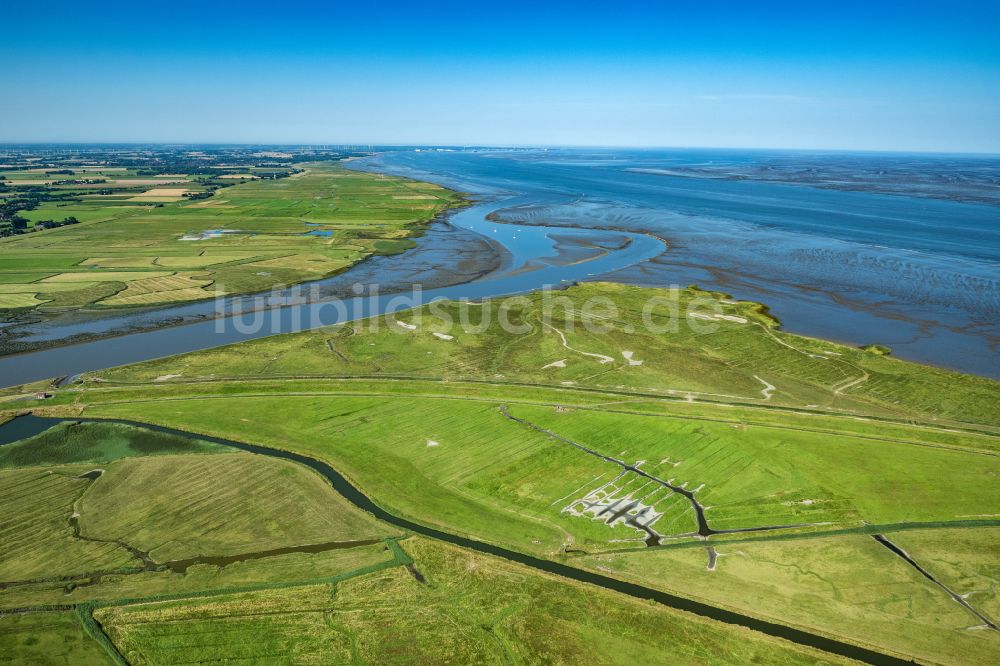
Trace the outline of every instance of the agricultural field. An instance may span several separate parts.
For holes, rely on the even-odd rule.
[[[990,663],[1000,647],[1000,639],[993,630],[982,628],[982,619],[949,598],[945,592],[868,535],[847,536],[790,540],[765,540],[715,544],[714,565],[709,569],[704,546],[654,549],[644,552],[616,553],[583,556],[573,561],[579,566],[739,610],[755,612],[775,621],[827,634],[851,635],[858,641],[902,655],[918,655],[921,661],[935,663]],[[948,558],[964,552],[959,568],[967,576],[997,568],[996,527],[958,530],[905,531],[886,535],[900,546],[943,533],[949,536]],[[996,579],[980,578],[958,589],[976,609],[996,617]],[[924,552],[908,549],[909,553],[936,575],[947,573],[947,569]]]
[[[457,194],[429,184],[347,170],[332,160],[283,165],[280,170],[226,166],[214,175],[207,166],[185,167],[194,172],[140,176],[135,168],[61,167],[0,171],[6,190],[18,192],[30,187],[43,189],[41,202],[15,214],[32,228],[50,227],[0,239],[0,316],[16,316],[30,311],[40,314],[84,308],[146,307],[208,299],[218,295],[255,292],[330,276],[373,254],[392,254],[412,246],[411,237],[439,212],[460,202]],[[73,171],[73,175],[54,176],[45,171]]]
[[[226,660],[308,660],[325,653],[360,662],[393,657],[402,641],[427,661],[520,661],[529,653],[572,663],[587,651],[597,663],[654,658],[668,649],[678,662],[817,659],[785,643],[573,582],[383,525],[296,463],[232,451],[196,436],[223,438],[306,456],[333,467],[392,517],[903,659],[942,664],[987,663],[1000,651],[996,562],[1000,499],[994,489],[1000,472],[1000,387],[996,382],[904,362],[877,353],[784,333],[758,305],[695,289],[666,292],[594,282],[557,292],[560,304],[547,314],[544,296],[534,294],[503,314],[523,331],[502,330],[498,302],[469,306],[491,323],[478,333],[459,326],[461,303],[440,303],[387,320],[286,335],[86,375],[43,402],[20,399],[29,387],[11,389],[5,406],[57,416],[139,421],[193,433],[192,440],[162,432],[152,444],[142,429],[119,424],[62,425],[31,440],[0,447],[0,472],[23,486],[44,482],[48,499],[14,507],[47,516],[47,530],[17,537],[30,556],[33,540],[70,543],[64,507],[75,507],[80,536],[125,543],[168,571],[137,559],[111,560],[119,551],[66,551],[60,569],[136,568],[72,588],[69,598],[126,660],[143,663],[156,653],[181,661],[199,653]],[[66,603],[66,581],[45,579],[38,557],[13,557],[30,582],[0,590],[6,609]],[[714,313],[711,327],[641,328],[642,306],[652,295]],[[350,540],[352,548],[305,553],[293,547]],[[618,307],[597,317],[586,303],[603,295]],[[93,480],[78,478],[98,463],[103,472]],[[167,565],[195,558],[182,575]],[[231,563],[254,549],[267,556]]]
[[[273,396],[222,396],[93,405],[84,414],[101,417],[134,418],[140,413],[152,422],[294,450],[325,460],[347,473],[395,514],[533,553],[556,557],[564,548],[603,549],[641,546],[650,533],[620,522],[609,525],[581,507],[583,502],[600,500],[606,505],[626,496],[641,502],[632,513],[648,508],[647,517],[659,516],[650,526],[664,541],[699,529],[691,502],[654,479],[695,492],[712,530],[744,530],[774,527],[813,531],[916,522],[956,521],[980,514],[1000,513],[993,482],[1000,470],[998,458],[948,449],[816,432],[799,432],[761,426],[742,427],[696,419],[623,414],[562,406],[408,396],[367,397],[330,387],[328,395],[282,396],[279,387]],[[651,479],[575,447],[570,441],[638,468]],[[860,455],[872,463],[858,470],[847,466]],[[905,469],[891,463],[902,456],[909,458]],[[268,416],[260,418],[234,416],[248,411]],[[545,429],[562,439],[537,431],[527,423]],[[976,466],[961,464],[971,457]]]
[[[15,520],[2,520],[5,548],[0,597],[0,642],[7,657],[34,663],[158,663],[210,658],[218,661],[300,662],[304,660],[382,660],[405,654],[418,660],[459,659],[498,662],[549,653],[554,660],[575,660],[586,654],[597,663],[614,663],[622,658],[651,658],[669,648],[680,663],[694,663],[708,655],[736,664],[748,657],[766,663],[842,663],[812,650],[674,611],[538,573],[520,565],[423,539],[407,538],[351,506],[311,471],[292,462],[228,450],[224,447],[116,424],[61,424],[31,439],[5,446],[22,452],[9,457],[0,484],[19,493],[6,492],[3,506],[20,517],[33,510],[29,524],[46,527],[21,535]],[[35,460],[25,460],[22,453],[33,444],[45,449]],[[76,462],[85,457],[100,461],[101,467]],[[554,628],[561,640],[548,641]],[[80,555],[92,546],[89,561]]]
[[[71,664],[83,666],[113,666],[116,662],[85,631],[76,614],[71,611],[11,615],[0,615],[0,653],[6,662],[28,664]]]
[[[146,655],[154,654],[170,661],[203,660],[269,662],[381,663],[400,661],[415,663],[523,663],[540,659],[557,663],[588,663],[603,664],[657,660],[668,653],[672,663],[688,664],[705,663],[838,663],[813,652],[762,640],[748,631],[724,631],[714,624],[610,593],[531,573],[516,565],[424,539],[402,541],[422,581],[400,566],[338,582],[332,591],[328,585],[153,604],[101,607],[95,615],[130,663],[147,663]]]

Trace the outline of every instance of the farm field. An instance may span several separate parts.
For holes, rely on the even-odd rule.
[[[351,171],[330,162],[311,162],[288,167],[296,173],[282,177],[227,179],[208,189],[193,176],[134,178],[131,174],[91,172],[124,188],[151,187],[141,192],[97,194],[44,202],[22,214],[29,220],[74,218],[75,224],[0,239],[0,314],[11,316],[31,310],[41,313],[87,308],[152,306],[211,298],[217,295],[245,293],[322,278],[338,272],[371,255],[396,253],[412,245],[410,238],[438,213],[459,201],[459,195],[429,184]],[[31,171],[0,172],[11,190],[33,182]],[[155,187],[161,181],[172,186]]]
[[[13,663],[50,664],[79,664],[83,666],[113,666],[115,662],[85,631],[74,612],[70,611],[13,615],[0,615],[0,650],[4,660]]]
[[[654,660],[669,651],[672,663],[746,663],[838,663],[813,652],[760,639],[747,631],[726,631],[713,624],[638,601],[527,572],[522,567],[423,539],[402,542],[423,582],[400,566],[338,582],[332,594],[328,585],[134,606],[130,605],[103,607],[94,614],[130,663],[147,663],[145,655],[154,654],[171,661],[212,659],[224,662],[393,662],[518,663],[540,658],[558,663],[619,663],[623,661]]]
[[[777,621],[829,634],[835,632],[901,655],[919,655],[920,660],[933,663],[988,663],[1000,648],[1000,638],[994,630],[984,629],[979,618],[947,597],[946,593],[868,535],[847,535],[839,537],[715,544],[715,565],[709,570],[704,547],[650,549],[644,552],[608,553],[577,558],[575,564],[663,589],[678,592],[734,609],[756,612]],[[888,534],[894,543],[904,544],[947,537],[947,558],[964,555],[953,567],[969,577],[967,586],[958,589],[976,609],[996,616],[995,579],[971,576],[996,567],[996,527],[958,530],[917,530]],[[918,550],[907,551],[935,575],[947,573],[941,562]]]
[[[21,564],[21,569],[5,568],[0,590],[0,624],[5,655],[28,662],[53,663],[73,657],[73,663],[152,663],[210,657],[221,661],[331,659],[378,659],[404,652],[425,659],[480,659],[490,662],[525,658],[539,650],[561,660],[592,654],[599,664],[653,655],[669,647],[682,663],[695,663],[699,656],[712,655],[734,663],[749,657],[768,663],[841,663],[804,648],[674,611],[536,573],[522,566],[423,539],[393,540],[392,529],[354,509],[309,471],[294,463],[243,453],[177,453],[178,438],[115,424],[59,425],[32,439],[5,448],[45,443],[46,464],[3,470],[1,476],[34,486],[12,510],[23,516],[29,498],[38,503],[40,479],[71,480],[78,498],[43,503],[54,533],[61,523],[66,543],[56,548],[42,532],[13,536],[28,549],[4,553],[4,563]],[[88,571],[56,556],[73,544],[105,546]],[[101,475],[79,473],[94,466],[58,461],[58,452],[78,461],[82,442],[88,443],[87,454],[104,461]],[[342,547],[320,549],[316,539],[349,538]],[[557,629],[562,640],[551,646],[541,628]],[[23,568],[29,559],[38,562],[46,575]],[[240,544],[225,535],[252,535],[251,543]],[[107,440],[109,451],[98,456],[96,441]],[[117,496],[132,498],[128,505],[114,505]],[[218,518],[216,523],[199,522],[198,516]],[[207,445],[188,439],[193,451]],[[210,480],[215,492],[205,493],[204,481]],[[147,550],[149,542],[169,545]],[[190,560],[167,559],[193,553]],[[587,608],[602,609],[600,619]],[[267,491],[280,486],[283,496]],[[6,522],[5,544],[12,535]],[[148,451],[133,448],[141,440]]]
[[[500,330],[497,304],[474,305],[494,323],[479,334],[441,323],[441,311],[457,316],[459,304],[437,304],[376,327],[370,322],[271,338],[86,375],[44,401],[10,400],[2,405],[51,415],[140,421],[297,453],[330,464],[390,514],[416,523],[906,659],[951,665],[988,660],[1000,647],[994,565],[1000,505],[994,486],[1000,467],[996,382],[943,371],[840,345],[782,333],[758,306],[690,288],[667,296],[683,307],[698,298],[724,316],[712,330],[625,333],[640,322],[641,304],[660,291],[591,283],[561,291],[562,307],[546,316],[542,296],[531,296],[505,315],[528,326],[521,334]],[[442,548],[460,559],[482,557],[387,529],[310,480],[283,481],[298,465],[244,453],[218,453],[207,441],[188,453],[174,440],[136,446],[139,430],[122,425],[89,424],[52,430],[28,442],[0,447],[0,466],[13,475],[37,471],[19,464],[60,465],[76,475],[100,460],[104,473],[79,500],[81,534],[122,539],[160,563],[208,553],[223,557],[248,552],[247,534],[270,548],[329,540],[358,540],[349,550],[282,553],[216,568],[196,563],[183,574],[144,570],[73,589],[71,599],[91,610],[125,657],[139,661],[151,650],[205,651],[204,631],[236,632],[217,644],[240,646],[222,659],[308,658],[320,650],[360,658],[395,644],[376,630],[384,620],[377,594],[410,599],[398,584],[436,595],[447,589],[448,603],[423,596],[423,612],[394,607],[391,624],[408,637],[411,617],[432,626],[473,621],[465,605],[483,607],[476,581],[433,574]],[[624,647],[585,622],[564,626],[564,615],[534,618],[513,602],[507,626],[476,619],[491,630],[491,643],[470,627],[459,642],[425,636],[409,637],[432,659],[498,659],[498,648],[539,650],[530,627],[550,625],[570,633],[563,646],[602,644],[616,654],[647,655],[646,630],[629,625]],[[40,581],[3,590],[7,608],[56,603],[64,593],[56,582]],[[587,330],[586,300],[605,295],[618,305],[604,333]],[[350,511],[297,511],[293,488]],[[387,543],[400,545],[427,583],[414,579]],[[229,596],[185,598],[211,586]],[[338,579],[335,595],[310,570]],[[85,444],[107,439],[104,455]],[[267,637],[255,645],[237,638],[253,634]],[[247,472],[247,465],[265,462],[268,471]],[[128,502],[139,492],[149,497],[142,505]],[[948,385],[948,400],[930,400]],[[156,605],[123,602],[156,597]],[[356,601],[355,586],[372,596]]]
[[[407,397],[361,397],[331,391],[327,396],[229,396],[95,405],[83,412],[90,417],[143,418],[151,422],[293,450],[321,458],[342,470],[396,514],[529,552],[555,556],[568,546],[585,549],[641,546],[648,533],[619,523],[612,525],[569,510],[577,502],[632,497],[661,516],[652,527],[664,538],[693,533],[698,528],[690,501],[650,480],[509,419],[499,409],[503,402]],[[935,447],[865,440],[819,432],[790,432],[755,426],[742,430],[730,424],[559,407],[507,405],[509,414],[634,465],[658,479],[695,491],[712,529],[722,530],[785,526],[807,529],[857,528],[864,525],[948,521],[1000,512],[992,481],[1000,470],[1000,458]],[[231,415],[248,411],[269,415],[261,420]],[[872,463],[859,469],[849,464],[862,455]],[[889,463],[905,455],[909,462],[903,469]],[[606,442],[600,434],[611,430],[616,434]]]
[[[33,443],[43,450],[39,457],[8,456],[0,476],[0,493],[4,499],[0,527],[4,533],[0,581],[45,581],[73,576],[83,580],[97,573],[135,572],[203,555],[232,556],[312,544],[380,540],[387,531],[334,493],[318,476],[294,464],[238,453],[223,447],[117,425],[85,424],[54,427],[36,438],[4,447],[0,450],[31,450]],[[239,491],[245,479],[254,479],[255,494]],[[81,456],[81,442],[87,443],[89,455]],[[87,464],[78,462],[82,456],[97,460]],[[102,455],[95,452],[104,442],[108,448]],[[180,444],[186,444],[189,452],[179,453]],[[137,452],[137,441],[147,448]],[[124,451],[123,440],[133,447]]]

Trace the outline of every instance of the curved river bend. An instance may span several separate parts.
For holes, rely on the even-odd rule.
[[[277,304],[240,315],[214,318],[43,350],[0,357],[0,386],[12,386],[55,377],[62,377],[270,336],[322,327],[416,307],[438,299],[473,300],[526,293],[543,287],[563,285],[619,271],[649,261],[667,250],[664,241],[647,233],[561,228],[530,225],[497,224],[486,219],[488,214],[503,206],[518,205],[523,199],[508,196],[455,211],[448,220],[454,227],[489,239],[504,255],[500,268],[470,282],[417,292],[373,295],[369,289],[356,298],[342,299],[318,298],[299,304]],[[175,309],[180,315],[210,314],[214,306],[210,302]],[[396,272],[407,266],[407,254],[385,258],[397,265]],[[115,321],[83,325],[75,333],[82,333],[92,326],[114,327]],[[336,277],[339,283],[351,278],[352,270]],[[169,308],[159,312],[161,317],[168,318],[174,310]],[[297,293],[308,294],[308,284]]]
[[[310,327],[329,325],[426,303],[436,298],[479,299],[602,277],[628,283],[653,286],[696,284],[767,304],[790,331],[852,344],[885,343],[897,356],[1000,379],[1000,229],[997,206],[872,192],[832,191],[799,185],[702,179],[666,175],[658,167],[699,157],[682,151],[561,151],[392,152],[350,163],[352,167],[419,178],[476,194],[482,202],[449,215],[449,225],[434,224],[414,251],[361,263],[341,275],[311,283],[324,296],[348,293],[352,282],[385,285],[383,292],[406,290],[414,281],[442,287],[428,289],[407,304],[387,296],[344,301],[340,311],[321,299],[266,310],[251,333],[231,318],[214,316],[214,303],[205,302],[88,320],[14,325],[7,329],[13,349],[142,329],[113,338],[0,357],[0,386],[9,386],[167,356]],[[484,238],[503,255],[503,266],[486,273],[484,267],[495,259]],[[236,304],[254,299],[233,297]]]
[[[76,418],[71,420],[81,422],[115,422],[178,436],[203,440],[256,454],[289,460],[306,466],[323,476],[337,492],[358,508],[389,524],[410,532],[449,543],[478,552],[499,557],[554,575],[597,586],[636,598],[653,600],[661,604],[715,620],[744,627],[799,644],[871,664],[893,666],[913,663],[858,646],[780,624],[770,622],[686,598],[576,568],[562,563],[539,558],[473,539],[449,533],[399,517],[383,509],[327,463],[301,454],[160,426],[119,419]],[[0,426],[0,445],[8,444],[41,433],[66,419],[29,416],[20,417]]]

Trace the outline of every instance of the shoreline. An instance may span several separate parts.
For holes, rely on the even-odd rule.
[[[92,309],[81,308],[63,313],[53,313],[48,321],[43,315],[32,321],[17,321],[5,322],[0,325],[0,358],[11,357],[157,330],[173,328],[218,319],[214,308],[209,312],[199,314],[179,312],[175,315],[169,314],[175,310],[202,310],[214,303],[215,297],[210,295],[200,300],[149,307],[100,307]],[[449,233],[458,230],[448,222],[451,216],[477,203],[469,194],[445,187],[459,197],[456,203],[446,207],[429,220],[418,225],[406,239],[414,241],[414,246],[398,252],[373,252],[353,263],[320,278],[283,286],[284,293],[309,289],[314,286],[322,286],[353,271],[363,270],[376,262],[421,250],[419,241],[426,238],[436,225],[447,227]],[[46,340],[18,344],[17,329],[27,327],[45,327],[60,314],[71,320],[55,326],[74,327],[122,318],[151,318],[156,320],[147,324],[125,325],[99,333],[83,333]],[[464,284],[478,279],[497,269],[500,263],[500,256],[492,260],[483,257],[473,270],[462,275],[455,281],[443,272],[438,281],[427,282],[429,288],[439,288]],[[245,299],[250,301],[273,294],[273,290],[226,294],[227,308]],[[489,246],[496,255],[507,251],[491,239],[482,236],[483,244]],[[343,287],[335,296],[342,298],[350,297],[349,289]],[[403,293],[407,290],[401,285],[385,294]],[[400,177],[413,182],[424,182],[406,177]],[[24,314],[29,317],[34,313],[28,312]]]

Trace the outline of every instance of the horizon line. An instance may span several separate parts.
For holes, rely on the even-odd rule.
[[[1000,152],[951,150],[803,147],[739,146],[605,144],[508,144],[466,143],[460,144],[404,142],[389,143],[332,141],[320,142],[272,142],[236,141],[232,142],[149,140],[34,140],[22,141],[0,140],[0,147],[35,146],[147,146],[252,147],[319,148],[330,150],[338,148],[369,146],[370,152],[383,152],[397,149],[418,148],[520,150],[578,149],[631,150],[710,150],[831,153],[970,156],[983,157],[1000,157]]]

